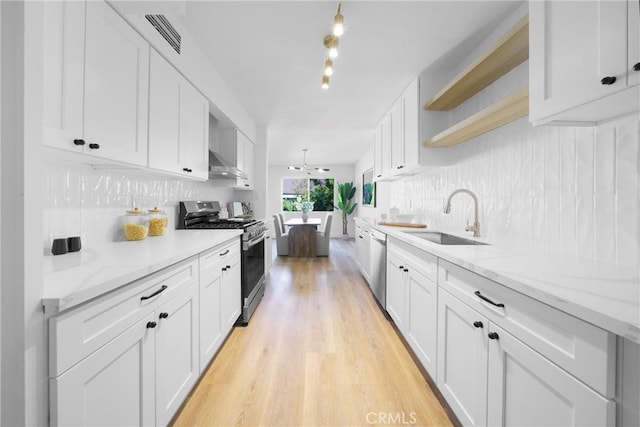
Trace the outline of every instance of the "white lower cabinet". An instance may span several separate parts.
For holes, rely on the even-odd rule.
[[[462,424],[466,426],[486,426],[487,396],[487,350],[488,340],[486,332],[488,325],[488,320],[441,288],[439,288],[438,345],[438,365],[437,386]]]
[[[400,331],[405,335],[405,316],[406,294],[405,266],[401,258],[391,248],[388,244],[387,255],[387,269],[386,304],[386,310]]]
[[[181,294],[165,304],[156,311],[156,383],[156,425],[167,425],[195,384],[200,374],[199,366],[198,325],[198,303],[195,295],[197,291],[193,285]]]
[[[154,315],[150,314],[137,322],[106,345],[58,377],[50,380],[50,425],[103,426],[148,425],[155,425],[155,332],[146,326],[154,320]]]
[[[370,227],[361,221],[356,220],[356,258],[360,270],[366,281],[369,283],[371,282],[370,275],[371,266],[370,263],[370,250],[371,246]]]
[[[488,426],[521,426],[525,425],[546,426],[552,425],[573,426],[615,426],[615,403],[597,393],[505,331],[494,324],[490,324],[489,332],[493,338],[489,343],[488,385],[487,391],[488,403]]]
[[[234,238],[231,242],[215,247],[201,254],[200,255],[200,372],[204,370],[215,355],[240,314],[241,306],[241,282],[240,259],[240,246],[238,240]]]

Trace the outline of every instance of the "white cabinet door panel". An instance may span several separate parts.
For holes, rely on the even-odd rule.
[[[207,99],[185,81],[182,89],[182,114],[181,119],[183,132],[181,139],[181,144],[183,148],[183,166],[179,169],[187,168],[191,171],[188,175],[195,178],[199,178],[205,180],[208,178],[208,153],[209,125],[208,121],[209,113],[209,107]]]
[[[390,316],[394,321],[396,325],[404,334],[405,328],[406,279],[404,269],[405,267],[401,259],[394,253],[388,250],[387,253],[387,270],[386,309]]]
[[[182,98],[181,93],[182,77],[165,59],[152,49],[150,61],[149,117],[149,125],[148,136],[149,142],[148,167],[180,173],[183,160],[181,156],[180,135],[181,125],[180,115]]]
[[[90,154],[124,162],[140,165],[147,165],[147,130],[149,59],[149,47],[146,41],[109,6],[101,1],[91,1],[86,4],[85,70],[84,109],[84,134],[87,144],[99,144],[99,149],[87,150]]]
[[[408,276],[408,300],[407,304],[408,310],[408,340],[412,348],[429,374],[434,380],[436,377],[437,321],[437,312],[438,308],[437,299],[437,285],[421,274],[411,266]]]
[[[200,371],[198,360],[199,349],[198,344],[198,308],[194,286],[190,287],[156,311],[156,370],[157,374],[156,383],[156,424],[161,425],[167,425],[188,395],[199,376]]]
[[[634,66],[640,63],[640,4],[635,0],[628,0],[628,40],[629,44],[628,49],[628,58],[629,80],[628,84],[631,86],[640,84],[640,70],[635,70]]]
[[[200,370],[203,371],[216,353],[222,341],[221,315],[220,311],[221,303],[221,275],[219,274],[211,274],[205,277],[201,277],[199,302],[200,304]],[[222,268],[221,263],[218,268]]]
[[[615,403],[603,397],[540,355],[499,327],[491,324],[490,331],[498,334],[498,339],[489,341],[488,424],[492,426],[588,426],[615,426]]]
[[[74,139],[82,139],[84,59],[85,3],[73,1],[68,2],[58,1],[43,2],[44,10],[44,50],[43,96],[44,144],[78,152],[83,152],[83,146],[73,144]]]
[[[487,319],[444,290],[439,289],[438,302],[438,331],[437,384],[439,389],[463,425],[468,426],[486,426],[487,394],[487,344],[488,338],[486,332],[488,325]],[[474,322],[481,322],[481,327],[474,326]]]
[[[103,347],[59,377],[50,380],[50,395],[51,425],[110,426],[155,425],[155,397],[154,390],[155,362],[154,358],[155,336],[153,329],[147,328],[147,323],[154,320],[153,316],[149,315]]]
[[[404,101],[401,97],[395,104],[391,111],[391,173],[395,174],[401,171],[401,169],[405,167],[405,142]]]
[[[226,336],[233,326],[240,315],[242,307],[241,294],[241,284],[240,255],[236,253],[233,257],[226,261],[222,272],[221,293],[221,318],[223,335]]]

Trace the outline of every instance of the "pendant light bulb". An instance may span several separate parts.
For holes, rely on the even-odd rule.
[[[324,46],[328,49],[328,54],[331,59],[335,59],[338,55],[338,50],[337,48],[339,43],[339,39],[336,36],[332,35],[326,35],[323,41]]]
[[[325,90],[329,88],[329,78],[327,75],[323,75],[322,80],[322,86],[321,84],[322,89],[326,89]]]
[[[333,73],[333,62],[331,59],[327,59],[325,63],[325,70],[324,72],[325,76],[331,76]]]
[[[342,14],[338,11],[334,18],[334,22],[333,33],[334,36],[339,37],[343,35],[344,33],[344,19]]]

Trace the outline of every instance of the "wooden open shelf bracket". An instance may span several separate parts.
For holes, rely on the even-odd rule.
[[[424,145],[432,147],[446,147],[455,145],[470,139],[511,122],[527,115],[529,110],[529,90],[527,86],[479,112],[425,141]]]

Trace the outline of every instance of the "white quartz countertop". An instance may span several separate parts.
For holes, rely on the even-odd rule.
[[[591,259],[574,257],[555,253],[544,253],[534,250],[510,248],[499,245],[467,245],[461,246],[441,245],[416,237],[412,233],[434,230],[412,229],[374,225],[375,228],[391,236],[510,288],[632,341],[640,343],[640,276],[638,268],[603,262]],[[450,233],[462,237],[471,238],[459,233]]]
[[[98,248],[84,248],[78,252],[55,256],[44,256],[44,293],[42,302],[46,313],[54,313],[71,308],[192,256],[242,235],[242,230],[172,230],[164,236],[150,237],[141,241],[127,241],[106,243]]]

